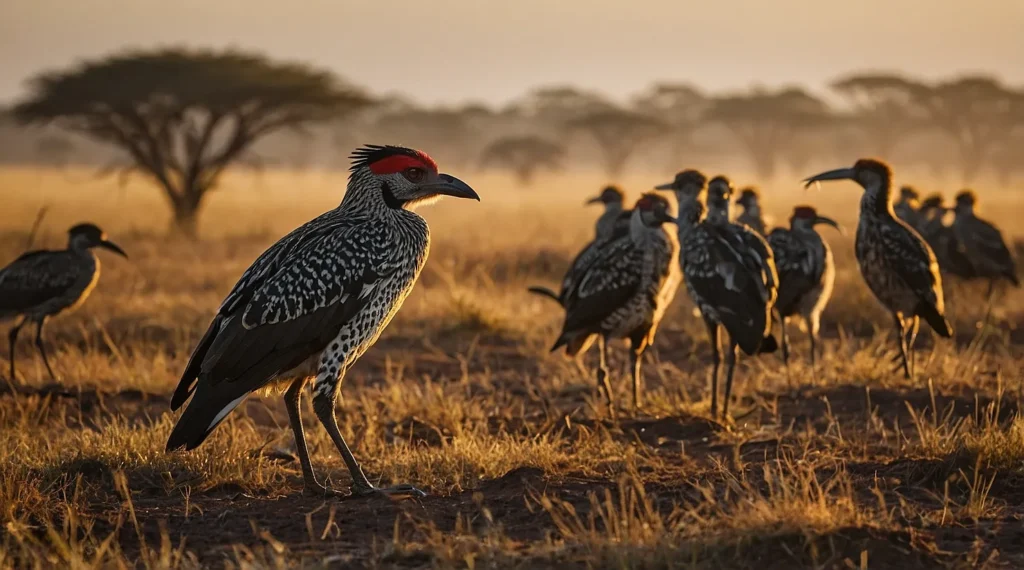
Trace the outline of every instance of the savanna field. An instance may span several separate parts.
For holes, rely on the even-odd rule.
[[[925,327],[917,343],[918,379],[908,382],[889,363],[896,350],[889,318],[870,295],[857,271],[852,241],[861,189],[849,182],[804,192],[795,173],[762,190],[772,223],[785,225],[792,205],[808,202],[847,227],[846,237],[821,227],[837,258],[836,290],[823,318],[824,358],[815,372],[809,365],[807,336],[791,323],[795,356],[788,372],[777,354],[740,359],[729,423],[709,418],[707,335],[682,288],[646,357],[644,410],[632,414],[624,344],[610,350],[618,411],[612,417],[595,389],[593,348],[583,371],[560,353],[548,353],[563,316],[554,302],[526,293],[528,284],[555,285],[577,250],[591,237],[598,208],[581,206],[605,181],[591,174],[541,177],[532,189],[518,189],[503,176],[449,168],[479,191],[481,203],[449,199],[422,211],[432,227],[431,257],[411,297],[378,342],[347,374],[337,413],[342,432],[373,483],[409,482],[430,493],[424,500],[328,499],[303,496],[301,472],[281,395],[251,396],[195,452],[164,452],[175,418],[168,401],[188,358],[223,297],[258,254],[292,228],[339,202],[345,174],[313,172],[230,173],[203,212],[199,243],[167,239],[168,211],[159,194],[137,178],[123,188],[84,169],[57,171],[6,167],[0,171],[0,266],[24,252],[36,214],[46,208],[32,247],[63,248],[68,225],[93,220],[130,254],[128,260],[100,252],[103,269],[98,287],[83,308],[48,323],[46,343],[59,383],[53,384],[25,331],[16,351],[19,379],[0,388],[0,568],[862,568],[1024,568],[1024,418],[1020,416],[1024,359],[1024,291],[1000,288],[986,325],[985,284],[944,283],[955,339],[939,339]],[[302,406],[314,469],[344,490],[349,473],[304,396]],[[1000,225],[1008,238],[1023,239],[1021,191],[978,186],[981,214]],[[672,174],[653,172],[623,180],[629,201]],[[921,190],[959,191],[955,182],[920,181]],[[6,342],[2,343],[0,374],[8,376]]]

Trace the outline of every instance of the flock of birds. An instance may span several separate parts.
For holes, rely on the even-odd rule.
[[[195,448],[251,393],[273,384],[281,385],[302,469],[305,493],[323,496],[337,493],[317,480],[309,459],[299,405],[303,388],[312,380],[313,409],[350,470],[353,494],[424,495],[409,484],[380,489],[370,484],[340,432],[333,410],[345,372],[375,341],[400,308],[426,262],[430,232],[415,208],[445,195],[480,200],[475,191],[459,179],[443,173],[426,153],[405,147],[368,145],[354,151],[348,187],[340,205],[292,231],[260,255],[229,292],[189,359],[171,401],[172,411],[185,406],[167,441],[167,450]],[[723,417],[727,415],[738,352],[753,355],[778,351],[772,323],[780,323],[782,356],[790,361],[786,321],[797,316],[809,325],[812,365],[817,353],[820,315],[831,297],[835,273],[833,254],[815,228],[821,224],[843,228],[808,205],[794,208],[788,227],[766,231],[756,190],[746,188],[735,201],[744,211],[732,220],[733,185],[722,175],[709,180],[690,168],[655,189],[676,194],[677,214],[662,193],[646,192],[627,210],[622,192],[611,186],[591,201],[605,205],[594,236],[572,262],[557,292],[538,286],[529,290],[553,298],[566,312],[562,329],[552,348],[576,357],[596,341],[599,347],[598,388],[612,406],[606,348],[609,340],[629,340],[634,407],[641,406],[641,360],[681,283],[704,319],[712,348],[711,414],[717,417],[722,330],[726,337]],[[879,160],[861,159],[854,166],[821,173],[804,180],[806,185],[827,180],[851,179],[864,188],[854,250],[867,286],[892,316],[901,347],[897,360],[908,378],[914,374],[913,345],[922,318],[943,338],[954,334],[945,314],[941,270],[963,277],[1018,282],[1013,261],[998,229],[974,215],[975,196],[968,192],[957,195],[954,222],[947,226],[941,198],[919,199],[906,189],[894,208],[890,168]],[[82,304],[98,280],[100,264],[92,249],[100,247],[125,255],[95,224],[72,226],[66,250],[28,252],[0,271],[0,320],[18,318],[10,333],[11,382],[15,379],[14,344],[25,323],[37,324],[36,345],[52,378],[41,335],[47,318]]]

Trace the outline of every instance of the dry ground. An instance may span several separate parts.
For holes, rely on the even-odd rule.
[[[27,338],[18,346],[19,386],[0,390],[0,568],[222,568],[605,568],[959,568],[1024,567],[1024,418],[1019,419],[1024,353],[1024,292],[1010,291],[999,297],[990,327],[975,326],[984,312],[975,289],[947,283],[958,337],[951,343],[923,334],[918,346],[920,379],[910,383],[889,372],[889,324],[859,280],[849,239],[826,233],[840,264],[837,291],[824,319],[827,357],[816,375],[806,363],[806,337],[794,330],[798,360],[788,375],[776,355],[743,360],[737,378],[734,422],[724,425],[707,419],[705,335],[682,291],[646,361],[646,410],[638,418],[629,414],[623,351],[614,346],[615,383],[623,409],[613,420],[594,397],[593,379],[548,349],[561,318],[550,302],[524,293],[526,283],[553,283],[589,231],[593,212],[578,205],[601,181],[593,176],[547,180],[530,193],[516,193],[500,177],[466,175],[484,197],[482,204],[441,203],[425,213],[434,227],[435,246],[421,282],[397,319],[346,379],[338,412],[342,428],[372,480],[415,483],[431,494],[421,501],[326,500],[304,497],[283,406],[278,398],[251,398],[195,452],[167,454],[162,449],[174,420],[167,399],[189,354],[223,295],[253,258],[280,234],[338,201],[339,175],[272,173],[259,182],[239,177],[210,206],[200,244],[167,243],[160,236],[166,215],[157,197],[134,184],[122,192],[75,172],[63,173],[0,170],[0,264],[22,251],[27,228],[40,205],[51,205],[39,241],[57,247],[67,224],[87,217],[104,225],[132,256],[128,262],[104,254],[101,284],[85,308],[53,321],[46,340],[61,384],[51,386]],[[858,195],[851,185],[834,185],[820,193],[801,195],[794,184],[767,197],[778,222],[796,199],[812,203],[852,227]],[[305,402],[315,468],[341,486],[348,484],[345,468]],[[1018,194],[992,194],[985,212],[1005,224],[1024,215]],[[631,189],[648,187],[661,179],[656,173],[629,181]],[[7,370],[7,350],[0,352],[0,371]]]

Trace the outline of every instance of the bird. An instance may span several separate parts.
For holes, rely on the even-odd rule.
[[[64,250],[38,250],[25,253],[0,270],[0,320],[19,319],[9,332],[10,366],[10,380],[14,382],[16,373],[14,350],[21,327],[30,322],[36,323],[35,345],[52,380],[56,378],[48,359],[42,339],[43,330],[48,318],[77,308],[83,304],[97,284],[100,274],[100,261],[92,249],[102,248],[128,258],[122,247],[109,240],[103,230],[91,223],[79,223],[68,229],[68,244]]]
[[[898,200],[894,204],[894,211],[897,216],[911,227],[917,229],[920,224],[920,215],[919,211],[920,205],[920,196],[916,189],[910,186],[905,185],[900,188]]]
[[[789,228],[775,228],[767,235],[767,240],[773,251],[779,278],[778,298],[775,305],[776,312],[780,322],[782,357],[787,366],[789,361],[789,345],[786,321],[792,316],[799,315],[807,326],[810,340],[812,368],[815,364],[821,314],[830,300],[835,278],[835,262],[830,247],[815,230],[815,225],[828,224],[844,234],[842,227],[833,219],[820,215],[812,206],[802,205],[794,208]]]
[[[763,238],[747,225],[732,223],[712,223],[706,219],[708,193],[705,175],[693,168],[678,173],[672,182],[655,186],[657,190],[674,191],[679,204],[677,222],[680,245],[679,261],[688,293],[700,311],[708,331],[712,352],[712,384],[711,415],[717,417],[718,380],[721,357],[719,350],[720,327],[724,326],[729,337],[726,355],[726,379],[722,415],[727,416],[738,348],[748,355],[771,352],[779,347],[771,332],[772,311],[777,295],[778,277],[771,249]]]
[[[736,221],[748,226],[761,235],[765,235],[766,229],[766,225],[762,213],[760,202],[760,195],[757,189],[753,187],[746,187],[741,192],[735,203],[744,210],[738,216]]]
[[[914,376],[913,347],[922,317],[941,337],[950,338],[953,334],[952,326],[946,318],[941,276],[935,255],[925,240],[905,222],[897,217],[893,207],[892,184],[892,172],[888,164],[876,159],[864,158],[857,161],[853,167],[836,169],[820,173],[804,180],[805,188],[820,181],[850,179],[863,187],[855,244],[855,252],[862,275],[872,293],[891,314],[900,344],[900,353],[897,357],[908,380]]]
[[[970,190],[963,190],[955,196],[954,217],[952,227],[958,246],[972,267],[976,277],[990,280],[988,294],[990,300],[997,281],[1006,280],[1015,287],[1020,287],[1015,261],[999,229],[992,223],[978,216],[975,210],[978,201],[975,193]]]
[[[284,398],[302,469],[305,494],[322,496],[340,494],[318,482],[312,469],[304,435],[299,406],[302,389],[315,373],[311,390],[314,411],[340,453],[350,473],[352,495],[424,496],[423,492],[407,484],[380,489],[371,485],[338,429],[334,408],[344,374],[375,341],[403,304],[427,260],[430,242],[428,223],[413,210],[443,196],[479,200],[479,195],[466,183],[453,176],[438,172],[437,164],[423,151],[392,145],[365,145],[353,151],[348,186],[340,204],[287,234],[258,257],[229,292],[188,361],[170,403],[173,411],[188,403],[168,438],[166,450],[195,449],[248,394],[265,388],[286,387]]]
[[[707,221],[714,223],[729,223],[731,218],[730,213],[731,199],[734,192],[734,188],[727,177],[720,175],[713,178],[708,182],[707,215]]]
[[[953,228],[945,223],[945,217],[949,210],[944,204],[944,200],[941,194],[935,193],[924,198],[918,211],[918,225],[915,229],[933,250],[942,273],[954,276],[963,280],[973,280],[976,276],[973,265],[959,244]]]
[[[657,328],[679,285],[681,277],[677,261],[679,245],[674,231],[667,231],[662,225],[675,222],[669,202],[662,196],[652,193],[644,193],[633,206],[628,235],[607,242],[599,249],[593,262],[584,269],[565,297],[565,316],[562,329],[550,351],[555,351],[562,347],[578,347],[585,344],[581,339],[597,338],[600,351],[598,374],[598,388],[604,392],[610,407],[613,400],[607,368],[607,342],[621,337],[629,340],[634,412],[640,408],[641,360],[646,348],[653,342]]]
[[[552,299],[563,306],[565,293],[572,287],[579,275],[593,260],[601,245],[611,240],[628,234],[632,210],[622,208],[625,197],[623,192],[617,186],[606,186],[599,195],[586,201],[585,204],[593,204],[600,203],[604,205],[605,210],[595,223],[595,236],[574,258],[562,279],[558,294],[548,287],[536,285],[527,287],[529,292]]]

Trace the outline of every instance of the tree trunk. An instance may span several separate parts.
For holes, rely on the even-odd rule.
[[[192,240],[198,240],[198,221],[203,191],[196,189],[192,189],[179,198],[172,200],[173,216],[170,234]]]

